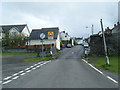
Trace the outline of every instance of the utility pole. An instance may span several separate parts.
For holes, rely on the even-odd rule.
[[[106,65],[110,64],[109,63],[109,58],[107,52],[107,48],[106,44],[104,31],[103,26],[102,19],[100,20],[102,32],[103,35],[104,47],[106,58]]]
[[[93,23],[92,25],[92,36],[93,34]]]

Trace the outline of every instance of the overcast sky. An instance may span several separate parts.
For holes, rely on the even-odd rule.
[[[118,18],[118,3],[116,2],[73,2],[62,2],[64,3],[58,2],[18,2],[6,2],[2,3],[2,13],[1,11],[2,22],[0,22],[0,24],[28,24],[28,28],[29,26],[30,30],[33,29],[45,27],[59,27],[61,32],[63,30],[64,30],[68,32],[70,36],[79,37],[86,37],[91,34],[91,26],[93,23],[94,27],[94,33],[98,33],[101,29],[100,24],[100,20],[102,17],[103,21],[104,27],[105,28],[109,26],[111,29],[116,22],[117,24]],[[88,28],[85,27],[87,26]]]

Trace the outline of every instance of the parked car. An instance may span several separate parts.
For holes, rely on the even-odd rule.
[[[71,44],[67,44],[67,48],[71,48],[73,46]]]
[[[88,43],[85,42],[83,45],[84,45],[84,48],[88,48],[89,47]]]

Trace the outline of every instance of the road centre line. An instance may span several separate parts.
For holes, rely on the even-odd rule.
[[[5,78],[2,80],[7,80],[11,78],[13,76],[9,76]]]
[[[3,85],[8,83],[12,81],[13,80],[9,80],[7,81],[2,83]]]
[[[17,73],[19,73],[19,74],[24,72],[25,71],[21,71]]]
[[[96,68],[85,60],[83,58],[82,61],[83,61],[93,68],[95,70],[101,74],[106,77],[110,80],[117,84],[118,84],[118,82],[109,76],[106,75],[101,71]]]
[[[27,73],[21,73],[23,74],[19,74],[22,76],[26,74]]]
[[[20,73],[16,73],[11,76],[15,76],[19,74]]]
[[[18,76],[17,76],[11,79],[16,79],[20,77]]]
[[[24,69],[27,70],[31,68],[29,68]]]
[[[29,71],[25,71],[27,72],[31,72],[31,70],[27,70]]]
[[[51,61],[47,61],[43,63],[43,61],[33,65],[33,66],[30,66],[31,68],[26,68],[26,69],[24,69],[24,71],[22,70],[22,71],[20,71],[18,73],[16,73],[3,79],[3,81],[0,81],[0,83],[2,83],[3,85],[9,83],[10,82],[13,80],[17,79],[18,78],[21,76],[25,75],[26,73],[24,73],[25,71],[28,73],[29,72],[38,68],[39,67],[45,64],[47,64],[48,62],[51,62]],[[31,69],[30,71],[29,69]],[[18,75],[17,77],[16,75]],[[8,80],[9,78],[10,80]],[[3,81],[5,81],[4,83]],[[37,65],[39,65],[37,66]],[[34,66],[35,66],[35,67]],[[33,67],[34,67],[34,68]],[[27,70],[28,70],[28,71]],[[15,76],[15,77],[14,76]],[[13,78],[12,78],[13,77]],[[11,79],[10,78],[11,78]]]

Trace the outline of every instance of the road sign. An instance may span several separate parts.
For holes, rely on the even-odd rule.
[[[40,34],[40,39],[44,39],[45,38],[45,34],[43,33]]]
[[[54,37],[54,32],[48,32],[48,39],[53,39]]]

